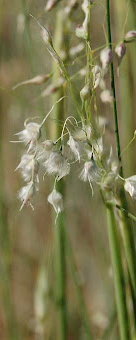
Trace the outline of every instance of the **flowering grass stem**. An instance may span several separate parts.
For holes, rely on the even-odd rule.
[[[110,206],[116,207],[116,208],[124,213],[127,217],[132,219],[132,220],[136,222],[136,216],[135,216],[119,205],[112,201],[107,201],[106,204]]]
[[[115,88],[114,73],[113,62],[111,62],[110,65],[111,84],[111,88],[113,97],[114,98],[113,103],[113,113],[114,119],[115,133],[116,143],[118,159],[120,164],[120,174],[123,178],[123,173],[121,159],[120,141],[119,136],[118,119],[117,110],[116,97]],[[111,32],[110,15],[110,1],[108,0],[106,0],[107,20],[108,39],[108,47],[112,49],[112,43]]]
[[[66,307],[66,289],[65,285],[66,281],[66,272],[65,253],[65,249],[64,228],[64,212],[60,212],[58,216],[56,221],[55,230],[55,237],[56,245],[55,243],[56,248],[55,252],[56,260],[55,258],[56,274],[56,301],[58,320],[58,335],[57,339],[60,340],[65,340],[67,336],[67,328]],[[63,183],[64,182],[60,181],[57,184],[57,189],[62,195],[62,193],[64,189]]]
[[[5,338],[8,340],[18,340],[20,335],[18,329],[15,317],[13,305],[12,283],[11,281],[12,275],[11,271],[12,255],[11,229],[11,224],[9,224],[9,217],[10,213],[9,204],[8,200],[6,200],[6,193],[4,189],[5,184],[4,181],[4,173],[5,169],[3,159],[3,127],[5,120],[3,115],[4,111],[3,112],[2,98],[0,101],[0,108],[1,112],[0,119],[0,164],[1,162],[0,171],[0,230],[0,297],[1,303],[0,310],[1,318],[0,316],[1,322],[0,331],[1,337]],[[4,14],[4,8],[5,4],[2,2],[0,8],[0,27],[1,49],[1,58],[3,57],[5,48],[4,43],[2,39],[2,17]],[[3,323],[2,318],[4,321],[4,333],[3,330]]]
[[[125,291],[125,287],[124,276],[121,258],[120,247],[118,237],[117,229],[113,208],[107,206],[106,210],[107,210],[108,229],[111,258],[113,270],[114,282],[115,294],[117,309],[118,319],[119,325],[120,339],[122,340],[126,340],[130,339],[129,334],[129,330],[128,319],[126,303]]]
[[[120,67],[120,73],[118,81],[119,83],[120,104],[121,121],[121,125],[123,140],[124,145],[127,145],[132,138],[133,137],[134,121],[132,93],[132,78],[133,76],[133,82],[135,83],[135,68],[136,67],[135,62],[136,45],[135,43],[128,47],[126,58],[124,57]],[[131,1],[127,1],[122,0],[118,2],[119,1],[115,0],[115,11],[114,15],[116,20],[116,35],[118,40],[123,40],[127,27],[131,27],[135,28],[135,19],[132,14],[131,5]],[[127,178],[132,172],[133,174],[135,170],[134,157],[134,147],[132,146],[127,150],[123,156],[124,150],[120,153],[124,164],[123,169],[124,174]],[[132,77],[130,70],[130,64],[132,70],[133,68]],[[119,38],[119,32],[121,33]],[[119,14],[122,13],[122,15]]]
[[[134,243],[132,231],[132,227],[130,223],[129,219],[126,219],[124,213],[122,213],[122,234],[125,251],[130,281],[130,286],[133,290],[132,294],[133,304],[135,307],[136,301],[136,256]],[[111,62],[110,66],[111,82],[111,86],[113,98],[114,98],[113,103],[113,109],[114,123],[115,129],[116,145],[118,158],[120,165],[120,176],[123,177],[123,172],[121,155],[120,142],[119,136],[118,121],[118,117],[116,99],[115,85],[114,74],[113,62]],[[108,46],[112,49],[111,29],[110,18],[110,1],[106,0],[107,19],[108,39]],[[123,188],[120,193],[120,199],[121,205],[124,209],[128,211],[128,206],[124,190]],[[135,295],[135,301],[133,298]]]
[[[66,340],[67,336],[67,324],[66,301],[66,267],[65,244],[65,238],[64,234],[65,226],[65,212],[63,211],[57,215],[56,224],[54,227],[55,233],[55,259],[56,281],[56,298],[58,321],[58,327],[57,340]],[[58,102],[58,103],[54,108],[54,116],[57,121],[61,121],[64,120],[64,114],[65,116],[64,107],[64,101],[60,101],[64,94],[63,86],[53,97],[53,103]],[[58,53],[60,52],[62,47],[61,44],[63,40],[63,29],[62,12],[58,11],[56,19],[56,27],[54,39],[55,43],[55,49],[57,49]],[[52,137],[56,140],[60,137],[62,127],[57,123],[56,126],[51,128],[51,133]],[[58,192],[64,197],[65,195],[65,187],[64,183],[61,179],[60,181],[56,182],[55,187]],[[60,76],[60,68],[54,73],[52,80],[55,84],[57,82]],[[56,69],[56,64],[53,59],[52,70]]]
[[[74,281],[76,288],[77,295],[78,299],[79,306],[83,324],[86,334],[86,339],[88,340],[92,340],[93,338],[93,337],[91,333],[88,317],[85,304],[84,302],[82,290],[80,283],[80,282],[74,259],[74,257],[68,234],[66,230],[64,230],[65,241],[66,249],[66,254],[68,258],[69,264],[71,271],[72,277]]]

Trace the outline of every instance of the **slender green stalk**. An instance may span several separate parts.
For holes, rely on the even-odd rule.
[[[79,279],[77,269],[76,271],[76,266],[74,261],[74,257],[68,234],[65,229],[65,236],[66,252],[71,270],[71,273],[75,283],[79,306],[82,319],[84,328],[86,333],[86,339],[89,340],[93,339],[90,328],[88,317],[87,313],[86,308],[83,297],[82,288],[81,288]]]
[[[136,216],[135,216],[119,205],[112,201],[107,201],[106,204],[108,204],[110,206],[116,207],[116,208],[124,213],[127,217],[132,219],[132,220],[136,222]]]
[[[125,290],[124,276],[123,271],[121,259],[120,248],[117,232],[115,219],[113,210],[112,206],[111,208],[107,207],[106,209],[107,211],[108,229],[111,257],[113,269],[114,283],[115,290],[115,294],[117,309],[120,336],[121,340],[126,340],[130,339],[129,334],[129,329],[127,311],[126,305]]]
[[[9,236],[9,229],[6,218],[6,211],[5,202],[3,196],[3,189],[1,184],[0,205],[0,249],[1,253],[0,264],[0,296],[3,306],[6,322],[6,335],[8,340],[16,340],[18,339],[18,335],[14,314],[12,302],[11,280],[11,273],[10,269],[11,257],[11,248]],[[4,178],[2,177],[1,176],[1,172],[0,174],[0,178]]]
[[[113,63],[112,61],[110,65],[111,83],[111,87],[114,100],[113,101],[113,113],[114,119],[115,131],[116,145],[117,149],[117,153],[120,164],[120,175],[123,176],[123,173],[121,159],[120,141],[119,137],[118,120],[117,111],[116,96],[115,89],[114,72]],[[108,46],[112,49],[111,29],[110,20],[110,1],[108,0],[106,0],[107,10],[107,21],[108,39]]]
[[[136,302],[136,279],[135,275],[136,271],[136,260],[135,262],[136,257],[134,244],[132,231],[131,227],[130,222],[129,220],[125,218],[124,214],[122,214],[122,234],[125,251],[127,262],[131,283],[131,287],[133,288],[133,292],[132,295],[135,296],[135,301],[133,301],[134,306]],[[114,77],[114,72],[113,63],[112,61],[110,65],[111,81],[111,87],[113,95],[114,100],[113,101],[113,111],[115,130],[116,143],[118,159],[120,163],[120,174],[123,178],[123,171],[121,159],[121,153],[119,135],[118,122],[118,118],[116,100],[115,84]],[[107,7],[107,18],[108,40],[108,46],[112,49],[111,29],[110,20],[110,4],[109,0],[106,1]],[[125,210],[129,210],[127,208],[127,202],[124,189],[122,189],[120,195],[121,207],[122,205]]]
[[[132,74],[135,74],[135,60],[136,46],[134,42],[130,47],[126,46],[127,47],[126,54],[123,59],[119,68],[120,69],[120,73],[118,81],[119,83],[120,105],[121,119],[121,125],[123,140],[124,145],[129,144],[128,143],[132,138],[134,131],[133,103],[132,96],[133,91],[132,90],[132,77],[130,69],[130,64],[133,71]],[[131,14],[130,2],[122,0],[114,2],[114,10],[115,12],[114,17],[116,21],[115,29],[116,33],[117,40],[118,42],[124,39],[124,36],[127,31],[127,26],[134,29],[134,24],[135,20]],[[133,174],[135,170],[134,169],[134,147],[130,147],[125,153],[123,158],[122,156],[124,149],[121,155],[124,165],[123,170],[125,177],[129,177],[129,174]],[[133,77],[134,81],[135,83],[135,77]],[[130,25],[129,23],[130,20]],[[123,31],[122,29],[123,26]]]
[[[0,256],[0,298],[2,302],[6,321],[6,330],[7,334],[6,335],[7,340],[17,340],[18,338],[18,333],[15,320],[13,307],[12,300],[11,276],[11,250],[10,233],[10,229],[7,220],[7,209],[4,190],[3,183],[3,177],[4,179],[3,172],[4,170],[2,164],[3,166],[2,153],[2,121],[0,118],[0,158],[1,162],[0,173],[0,189],[1,187],[0,194]]]
[[[64,211],[59,214],[56,222],[55,229],[55,252],[56,260],[55,258],[56,276],[56,301],[57,305],[58,323],[58,331],[57,340],[66,340],[67,336],[67,325],[66,302],[66,271],[65,248],[65,239],[64,235],[65,223],[65,215]],[[55,43],[55,47],[60,54],[62,47],[64,29],[62,17],[63,18],[62,11],[57,12],[55,36],[54,39]],[[56,120],[60,121],[64,121],[64,106],[62,100],[54,109],[54,116]],[[54,125],[51,131],[52,138],[56,140],[56,139],[60,137],[62,127],[58,123]],[[65,192],[65,184],[62,180],[56,183],[56,190],[61,193],[64,198]],[[64,91],[62,87],[53,97],[53,103],[64,95]],[[60,71],[59,69],[54,73],[53,80],[54,84],[56,84],[60,76]],[[53,72],[57,65],[53,62]]]
[[[0,170],[0,296],[2,311],[4,318],[5,326],[4,324],[5,330],[5,338],[8,340],[18,340],[18,333],[17,326],[14,313],[12,293],[11,271],[12,253],[11,254],[12,247],[10,237],[10,226],[8,223],[7,212],[9,208],[8,204],[6,200],[6,197],[4,189],[4,170],[3,163],[4,165],[3,158],[3,141],[2,137],[3,133],[2,128],[3,130],[4,116],[4,112],[3,108],[2,95],[0,101],[0,108],[1,112],[0,119],[0,165],[1,163]],[[0,4],[0,36],[1,40],[0,53],[0,63],[3,56],[4,48],[4,42],[2,39],[1,31],[3,26],[2,18],[4,17],[4,3],[3,0]],[[2,337],[2,332],[1,335]]]
[[[55,252],[56,260],[55,258],[56,272],[56,299],[58,318],[58,335],[57,339],[60,340],[65,340],[67,337],[67,327],[66,308],[66,286],[65,288],[66,282],[66,273],[65,269],[66,265],[65,260],[65,244],[64,231],[65,225],[64,227],[65,222],[64,221],[65,217],[64,216],[64,212],[61,212],[58,216],[55,228],[55,239],[56,243],[55,244],[56,248]],[[57,190],[62,194],[64,190],[63,182],[61,180],[57,185]]]
[[[64,220],[64,212],[58,215],[57,224],[59,230],[55,232],[57,233],[57,239],[59,238],[60,244],[59,242],[58,247],[59,254],[61,253],[62,258],[59,258],[59,263],[62,264],[59,270],[59,281],[58,283],[60,288],[61,301],[63,301],[63,311],[60,307],[60,317],[61,323],[66,325],[66,319],[64,319],[64,314],[66,317],[66,302],[64,306],[64,300],[63,298],[65,293],[64,290],[64,275],[65,271],[64,256],[66,252],[71,269],[72,276],[76,286],[76,288],[83,324],[86,334],[87,340],[92,340],[92,335],[91,335],[89,323],[83,298],[81,288],[79,284],[79,280],[76,271],[73,255],[70,243],[66,230]],[[63,31],[64,27],[62,17],[62,11],[57,13],[57,24],[55,38],[55,47],[58,52],[60,48],[59,43],[61,41],[60,36],[63,32],[63,39],[68,42],[68,38],[64,35],[67,35],[67,31],[65,27],[65,34]],[[58,106],[55,107],[55,117],[59,120],[64,120],[64,109],[62,101]],[[64,197],[65,191],[65,186],[64,182],[60,181],[57,184],[57,190],[63,194]],[[56,139],[61,133],[61,128],[58,126],[56,126],[57,131],[53,130],[53,134]],[[60,97],[64,95],[63,91],[61,89],[54,97],[55,102]],[[54,77],[55,84],[57,80],[57,72],[55,72]],[[69,82],[69,88],[71,85]],[[65,47],[68,49],[68,46]],[[73,99],[73,94],[72,97]]]

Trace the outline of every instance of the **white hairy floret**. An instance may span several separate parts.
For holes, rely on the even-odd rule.
[[[103,72],[102,68],[98,65],[96,65],[92,68],[93,82],[93,88],[96,89],[99,85],[103,90],[105,87],[105,83],[103,79]]]
[[[91,138],[93,133],[93,129],[91,125],[92,124],[85,125],[83,122],[83,128],[86,134],[88,140],[90,140],[90,138]]]
[[[20,142],[21,141],[26,145],[30,144],[29,145],[28,151],[30,151],[34,145],[35,142],[40,138],[41,134],[41,126],[38,124],[34,122],[30,122],[29,124],[25,123],[25,129],[16,134],[19,138]]]
[[[103,70],[106,70],[110,63],[111,63],[112,59],[112,52],[110,48],[107,47],[101,51],[100,54],[100,58],[102,65]]]
[[[87,39],[88,33],[85,28],[84,26],[78,26],[76,29],[76,36],[80,38]],[[86,24],[86,21],[85,22]]]
[[[53,141],[49,140],[45,140],[43,143],[37,146],[37,159],[40,161],[46,161],[47,159],[50,155],[53,150],[53,149],[55,145],[55,143]]]
[[[48,174],[56,175],[57,177],[57,181],[58,181],[63,177],[69,174],[70,170],[70,165],[64,157],[61,152],[61,151],[56,150],[58,151],[52,151],[48,159],[44,164],[45,169]]]
[[[85,142],[87,139],[87,135],[84,129],[80,128],[76,128],[74,132],[72,133],[74,140],[76,140],[78,142]]]
[[[19,164],[15,170],[15,171],[19,169],[21,169],[21,172],[23,177],[25,181],[30,181],[33,175],[37,181],[37,182],[39,181],[38,178],[39,163],[38,162],[35,158],[34,155],[24,154],[26,155],[23,155]]]
[[[114,158],[112,146],[110,149],[109,157],[107,158],[107,162],[106,162],[108,167],[108,171],[113,173],[117,175],[118,175],[118,169],[119,165],[117,160]]]
[[[124,41],[127,42],[131,42],[135,40],[136,38],[136,31],[134,30],[130,30],[132,31],[128,31],[125,36]]]
[[[115,52],[120,60],[122,59],[125,54],[126,50],[126,47],[124,42],[122,42],[118,44],[115,49]]]
[[[38,190],[37,182],[36,184],[34,181],[30,181],[26,186],[22,187],[18,194],[19,199],[21,200],[22,204],[20,208],[21,211],[24,206],[24,205],[29,204],[32,208],[33,209],[34,209],[31,203],[30,202],[31,199]]]
[[[86,40],[88,37],[88,26],[89,22],[90,8],[90,4],[89,0],[83,0],[82,7],[81,5],[83,12],[84,10],[85,16],[85,18],[83,22],[82,26],[76,28],[76,33],[77,37],[78,37],[82,38]]]
[[[104,149],[103,145],[103,141],[102,137],[101,137],[97,139],[92,142],[93,147],[94,151],[94,157],[95,161],[97,159],[101,159]]]
[[[69,139],[67,143],[69,146],[71,150],[74,154],[75,158],[76,161],[77,159],[80,163],[80,153],[81,151],[80,144],[70,135]]]
[[[101,173],[98,168],[94,160],[90,160],[92,161],[85,162],[84,166],[79,176],[79,178],[85,182],[89,181],[89,183],[94,182],[96,182],[100,180],[100,175]]]
[[[80,96],[82,101],[89,99],[90,95],[91,95],[90,84],[86,84],[82,89],[80,92]]]
[[[57,214],[58,215],[62,210],[63,212],[63,199],[61,193],[57,192],[56,189],[53,189],[53,190],[50,194],[47,199],[49,203],[53,206],[55,211]]]
[[[132,198],[136,199],[136,175],[130,177],[126,179],[125,178],[125,182],[124,186],[125,190],[129,193]]]

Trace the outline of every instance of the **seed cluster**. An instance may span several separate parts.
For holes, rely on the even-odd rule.
[[[53,206],[58,216],[63,209],[63,197],[56,189],[56,183],[70,174],[71,168],[76,166],[77,163],[80,164],[79,179],[89,183],[93,196],[95,186],[98,185],[106,200],[117,198],[118,187],[123,184],[126,191],[134,198],[136,197],[136,176],[124,179],[119,176],[119,171],[120,165],[117,160],[113,155],[112,146],[108,149],[104,144],[104,139],[106,131],[110,129],[108,121],[102,117],[92,118],[91,110],[92,100],[95,108],[95,92],[98,86],[101,89],[100,98],[102,102],[112,104],[114,99],[110,91],[106,86],[105,76],[109,70],[109,66],[114,57],[113,48],[106,47],[102,49],[99,56],[100,60],[99,64],[95,64],[88,36],[88,27],[90,10],[93,1],[83,0],[82,7],[85,17],[82,25],[76,28],[76,35],[85,42],[88,52],[89,62],[89,68],[80,69],[78,73],[85,77],[85,85],[80,91],[81,105],[76,104],[76,109],[79,115],[79,121],[73,116],[68,116],[63,124],[61,136],[56,141],[50,140],[43,140],[42,133],[42,128],[54,107],[48,113],[41,124],[27,119],[24,124],[24,130],[16,134],[21,142],[28,148],[23,156],[19,164],[15,170],[19,169],[26,184],[19,192],[18,196],[21,201],[21,209],[26,205],[30,205],[33,209],[32,202],[33,198],[39,189],[40,182],[39,178],[41,173],[42,181],[45,176],[54,176],[54,187],[47,199],[49,203]],[[61,73],[60,80],[56,85],[49,85],[41,94],[42,98],[57,91],[67,83],[71,87],[72,83],[62,60],[55,50],[53,45],[52,38],[49,31],[34,18],[40,27],[41,35],[49,53],[56,63]],[[136,31],[128,31],[123,39],[115,48],[115,53],[117,57],[119,66],[126,52],[126,46],[128,42],[133,42],[136,38]],[[14,89],[19,86],[31,84],[38,85],[45,83],[51,77],[51,73],[47,75],[40,75],[16,85]],[[81,43],[71,49],[71,59],[84,49],[84,44]],[[76,3],[71,1],[69,5],[65,7],[65,19],[69,17]],[[47,1],[46,10],[50,10],[56,5],[57,1]],[[62,97],[55,105],[64,98]]]

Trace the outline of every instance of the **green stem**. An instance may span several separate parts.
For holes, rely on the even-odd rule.
[[[110,70],[111,82],[111,86],[113,98],[113,113],[114,119],[115,133],[116,143],[118,159],[120,163],[120,174],[123,178],[122,168],[121,159],[120,140],[119,137],[118,120],[117,110],[116,97],[115,88],[114,73],[113,62],[111,62],[110,65]],[[108,39],[108,47],[112,49],[111,29],[110,18],[110,1],[108,0],[106,0],[107,10],[107,21]]]
[[[121,153],[121,157],[122,155],[129,147],[135,139],[136,137],[134,133],[134,136],[123,150]]]
[[[89,340],[93,339],[90,328],[88,317],[87,313],[86,308],[83,297],[82,288],[81,288],[79,279],[78,274],[74,260],[74,257],[72,249],[68,235],[65,229],[65,237],[66,251],[69,263],[71,270],[72,276],[74,280],[76,288],[76,290],[78,298],[79,307],[81,314],[82,319],[84,328],[86,333],[86,339]]]
[[[125,287],[123,271],[121,259],[120,249],[117,232],[115,219],[113,210],[112,206],[111,208],[108,207],[106,208],[107,212],[108,228],[109,240],[111,256],[112,265],[113,269],[114,282],[115,294],[117,309],[120,336],[121,340],[126,340],[130,339],[129,335],[129,331],[128,320],[126,304],[125,291]]]
[[[67,335],[67,331],[66,310],[66,304],[65,287],[66,283],[65,262],[65,247],[64,230],[65,226],[63,225],[65,224],[64,219],[64,212],[61,212],[58,216],[55,228],[55,232],[56,250],[55,252],[56,258],[55,262],[56,266],[56,299],[58,318],[58,322],[59,320],[58,327],[58,340],[66,340]],[[57,186],[56,188],[62,195],[64,191],[64,186],[62,181],[61,181],[57,183]]]
[[[64,234],[65,226],[65,215],[64,211],[59,214],[56,222],[55,229],[55,252],[56,260],[55,258],[56,272],[56,297],[58,320],[58,327],[57,340],[66,340],[67,336],[67,324],[66,301],[66,270],[65,247],[65,238]],[[55,35],[54,39],[55,43],[55,48],[60,54],[62,48],[62,44],[64,41],[64,27],[63,14],[61,10],[57,12],[56,23]],[[65,113],[64,110],[64,105],[62,100],[59,104],[55,106],[54,111],[54,115],[55,119],[59,121],[63,121]],[[51,131],[52,139],[57,140],[60,136],[62,127],[57,124],[53,128],[51,125]],[[64,199],[65,191],[65,185],[62,179],[56,183],[56,190],[61,193]],[[53,99],[53,103],[55,102],[64,95],[64,90],[62,87],[58,92],[54,94]],[[53,76],[53,82],[56,84],[60,76],[60,71],[61,70],[57,69]],[[53,60],[52,70],[56,69],[56,64]]]
[[[126,55],[123,59],[120,66],[120,75],[118,80],[119,84],[119,89],[120,101],[119,101],[121,116],[121,125],[123,141],[124,145],[126,145],[133,135],[134,123],[134,114],[132,96],[133,87],[132,83],[135,84],[135,75],[132,80],[132,75],[134,75],[136,71],[135,64],[136,45],[135,44],[131,44],[130,48],[127,48]],[[131,7],[131,1],[125,0],[119,0],[121,1],[115,0],[114,12],[115,11],[114,17],[116,21],[116,27],[115,25],[116,34],[118,41],[124,40],[124,36],[127,31],[127,27],[135,27],[135,19],[132,14]],[[125,157],[122,157],[122,152],[121,155],[122,159],[125,163],[124,171],[125,177],[129,177],[129,174],[134,172],[134,148],[132,147],[125,153]],[[133,71],[131,75],[130,68],[130,64]],[[122,13],[122,15],[119,14]]]
[[[136,270],[136,258],[134,242],[132,231],[132,226],[130,225],[130,221],[127,219],[126,221],[124,214],[122,214],[122,234],[125,251],[127,262],[130,279],[130,285],[133,289],[132,296],[132,300],[135,295],[135,300],[133,300],[133,304],[135,307],[136,301],[136,280],[135,276]],[[120,174],[122,178],[123,176],[123,171],[121,159],[120,141],[119,139],[118,118],[116,100],[115,84],[114,77],[114,73],[113,62],[111,62],[110,67],[111,83],[111,87],[114,100],[113,101],[113,111],[115,130],[116,143],[118,159],[120,164]],[[110,1],[106,0],[107,8],[107,18],[108,40],[108,46],[112,49],[111,29],[110,20]],[[127,206],[128,207],[124,189],[122,189],[120,195],[121,207],[122,205],[125,210],[128,210]]]
[[[106,204],[110,206],[116,207],[116,208],[124,213],[127,217],[132,219],[132,220],[136,222],[136,216],[135,216],[119,205],[112,201],[107,201]]]
[[[10,220],[9,206],[5,190],[4,171],[5,173],[3,158],[3,127],[5,123],[4,113],[5,109],[5,104],[7,97],[3,98],[1,95],[0,102],[0,109],[1,113],[0,118],[0,164],[1,162],[0,171],[0,230],[0,297],[1,305],[0,307],[1,311],[1,315],[4,320],[4,332],[3,336],[8,340],[15,340],[19,339],[18,329],[14,311],[13,302],[13,296],[12,277],[11,273],[12,253],[12,248],[10,228],[11,227]],[[1,41],[0,52],[0,61],[1,65],[5,46],[4,45],[4,40],[2,40],[2,36],[1,32],[2,32],[3,23],[2,19],[4,18],[6,9],[5,8],[5,4],[3,0],[0,5],[0,37]],[[2,338],[2,327],[0,332]]]

